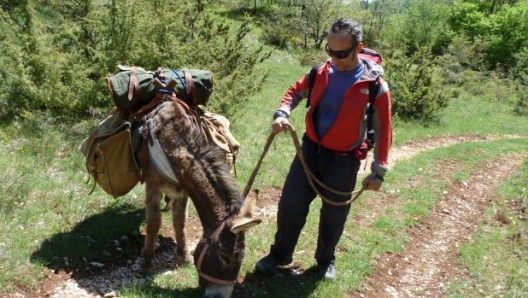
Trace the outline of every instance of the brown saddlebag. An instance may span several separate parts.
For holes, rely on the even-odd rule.
[[[121,116],[118,112],[114,112],[100,123],[92,134],[84,140],[79,148],[86,158],[86,167],[89,174],[104,191],[116,198],[125,195],[135,187],[140,180],[140,173],[139,168],[135,159],[131,144],[131,123]]]

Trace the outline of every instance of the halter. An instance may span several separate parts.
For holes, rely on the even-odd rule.
[[[213,245],[215,245],[218,238],[218,234],[222,231],[225,226],[226,222],[234,216],[229,216],[221,222],[221,223],[216,229],[209,237],[203,238],[199,241],[199,244],[205,244],[201,252],[197,262],[196,267],[200,276],[205,279],[211,282],[222,285],[228,285],[230,286],[234,284],[234,280],[222,280],[208,275],[201,271],[201,266],[204,258],[209,248]]]

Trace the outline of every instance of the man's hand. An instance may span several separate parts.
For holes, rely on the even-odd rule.
[[[289,124],[289,122],[287,118],[283,117],[278,117],[273,121],[272,126],[272,131],[276,134],[277,134],[285,130]]]
[[[380,187],[381,189],[382,182],[381,180],[375,179],[370,176],[368,176],[363,180],[362,184],[362,188],[363,186],[364,190],[368,190],[379,191]]]

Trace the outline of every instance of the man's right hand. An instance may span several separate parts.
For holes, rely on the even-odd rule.
[[[276,134],[277,134],[285,130],[289,124],[289,122],[287,118],[283,117],[278,117],[273,121],[272,126],[272,131]]]

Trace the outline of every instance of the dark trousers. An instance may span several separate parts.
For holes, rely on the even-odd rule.
[[[284,185],[278,208],[277,221],[277,231],[275,235],[275,240],[270,253],[285,263],[291,262],[293,253],[301,231],[306,221],[310,205],[317,195],[308,182],[306,173],[297,155],[292,163]],[[360,161],[349,154],[334,152],[321,147],[304,136],[302,148],[308,167],[317,178],[327,186],[340,192],[351,192],[354,188],[360,165]],[[343,232],[350,208],[349,204],[342,206],[337,206],[323,202],[320,212],[319,227],[315,257],[318,264],[322,266],[335,263],[335,249]],[[352,196],[343,196],[332,193],[318,186],[318,190],[325,198],[337,202],[348,201]]]

